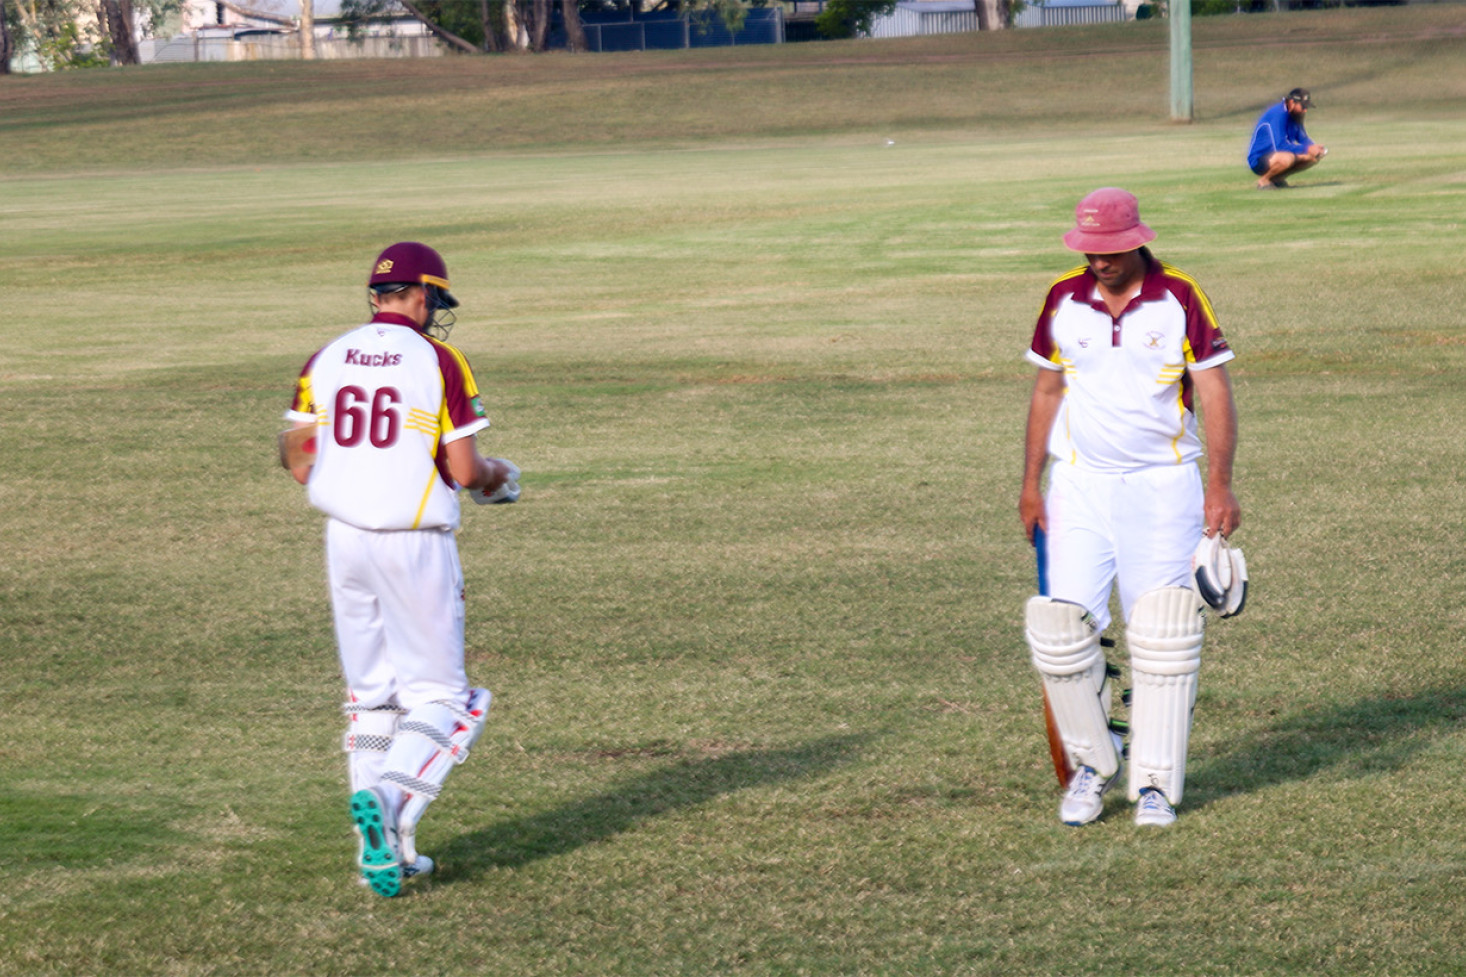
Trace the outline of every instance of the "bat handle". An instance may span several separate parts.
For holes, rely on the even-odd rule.
[[[1049,592],[1047,557],[1046,534],[1042,526],[1036,523],[1033,529],[1033,545],[1035,552],[1035,559],[1038,593],[1042,596],[1047,596]]]

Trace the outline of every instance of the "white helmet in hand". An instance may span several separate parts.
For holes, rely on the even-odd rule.
[[[1246,600],[1248,577],[1245,559],[1241,550],[1230,545],[1227,539],[1218,534],[1202,539],[1193,556],[1192,563],[1193,588],[1201,599],[1223,618],[1234,616],[1242,611]]]
[[[514,503],[519,499],[521,492],[519,481],[521,470],[507,459],[497,458],[492,460],[506,465],[510,471],[508,479],[491,492],[486,492],[482,489],[470,490],[468,494],[474,502],[481,505]]]

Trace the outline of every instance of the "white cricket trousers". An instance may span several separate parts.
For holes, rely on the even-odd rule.
[[[1102,631],[1110,622],[1109,601],[1116,580],[1126,621],[1138,597],[1153,589],[1168,586],[1191,586],[1191,559],[1204,529],[1204,491],[1197,463],[1144,469],[1126,474],[1105,474],[1082,470],[1069,463],[1053,463],[1046,500],[1049,596],[1081,604],[1093,614]]]
[[[464,663],[465,588],[454,533],[446,529],[386,531],[363,530],[330,518],[325,529],[327,569],[341,668],[352,701],[369,708],[392,702],[408,710],[439,700],[466,701],[469,688]]]

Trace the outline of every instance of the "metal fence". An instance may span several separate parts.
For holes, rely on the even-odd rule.
[[[1044,6],[1030,5],[1021,10],[1014,20],[1014,27],[1072,26],[1126,21],[1127,17],[1125,6],[1120,3],[1067,6]]]
[[[628,9],[622,15],[584,15],[582,23],[588,50],[594,52],[627,51],[784,43],[785,39],[783,9],[778,7],[749,9],[742,28],[735,32],[729,30],[718,16],[710,14],[684,15],[669,13],[638,15]],[[555,32],[550,39],[550,47],[564,47],[564,32]]]

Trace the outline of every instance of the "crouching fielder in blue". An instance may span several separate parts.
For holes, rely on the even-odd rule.
[[[1137,199],[1125,190],[1105,187],[1086,196],[1076,208],[1076,226],[1063,237],[1066,247],[1085,255],[1086,263],[1059,278],[1048,291],[1027,356],[1038,368],[1028,415],[1020,515],[1030,540],[1045,546],[1048,590],[1026,606],[1026,637],[1072,774],[1059,811],[1063,823],[1082,826],[1101,816],[1104,795],[1120,779],[1123,745],[1109,725],[1110,703],[1101,636],[1109,622],[1112,589],[1118,586],[1132,679],[1128,792],[1139,824],[1170,825],[1183,795],[1186,757],[1203,641],[1202,602],[1192,587],[1192,556],[1203,536],[1228,535],[1241,524],[1241,510],[1231,487],[1237,415],[1226,365],[1234,356],[1219,330],[1207,297],[1191,277],[1155,259],[1146,246],[1156,234],[1140,220]],[[1205,423],[1206,450],[1198,434],[1197,406]]]
[[[490,693],[470,685],[465,669],[465,592],[454,532],[460,523],[459,488],[481,503],[517,500],[519,470],[504,460],[479,456],[475,437],[489,426],[472,372],[463,354],[445,342],[457,301],[450,292],[446,266],[436,250],[415,242],[400,242],[380,253],[368,280],[372,320],[341,335],[311,356],[300,376],[287,418],[296,425],[281,437],[281,459],[326,517],[326,562],[340,662],[347,691],[345,741],[351,790],[349,813],[358,836],[360,880],[382,896],[396,896],[404,879],[432,872],[433,860],[416,852],[415,827],[453,769],[466,759],[488,716]]]

